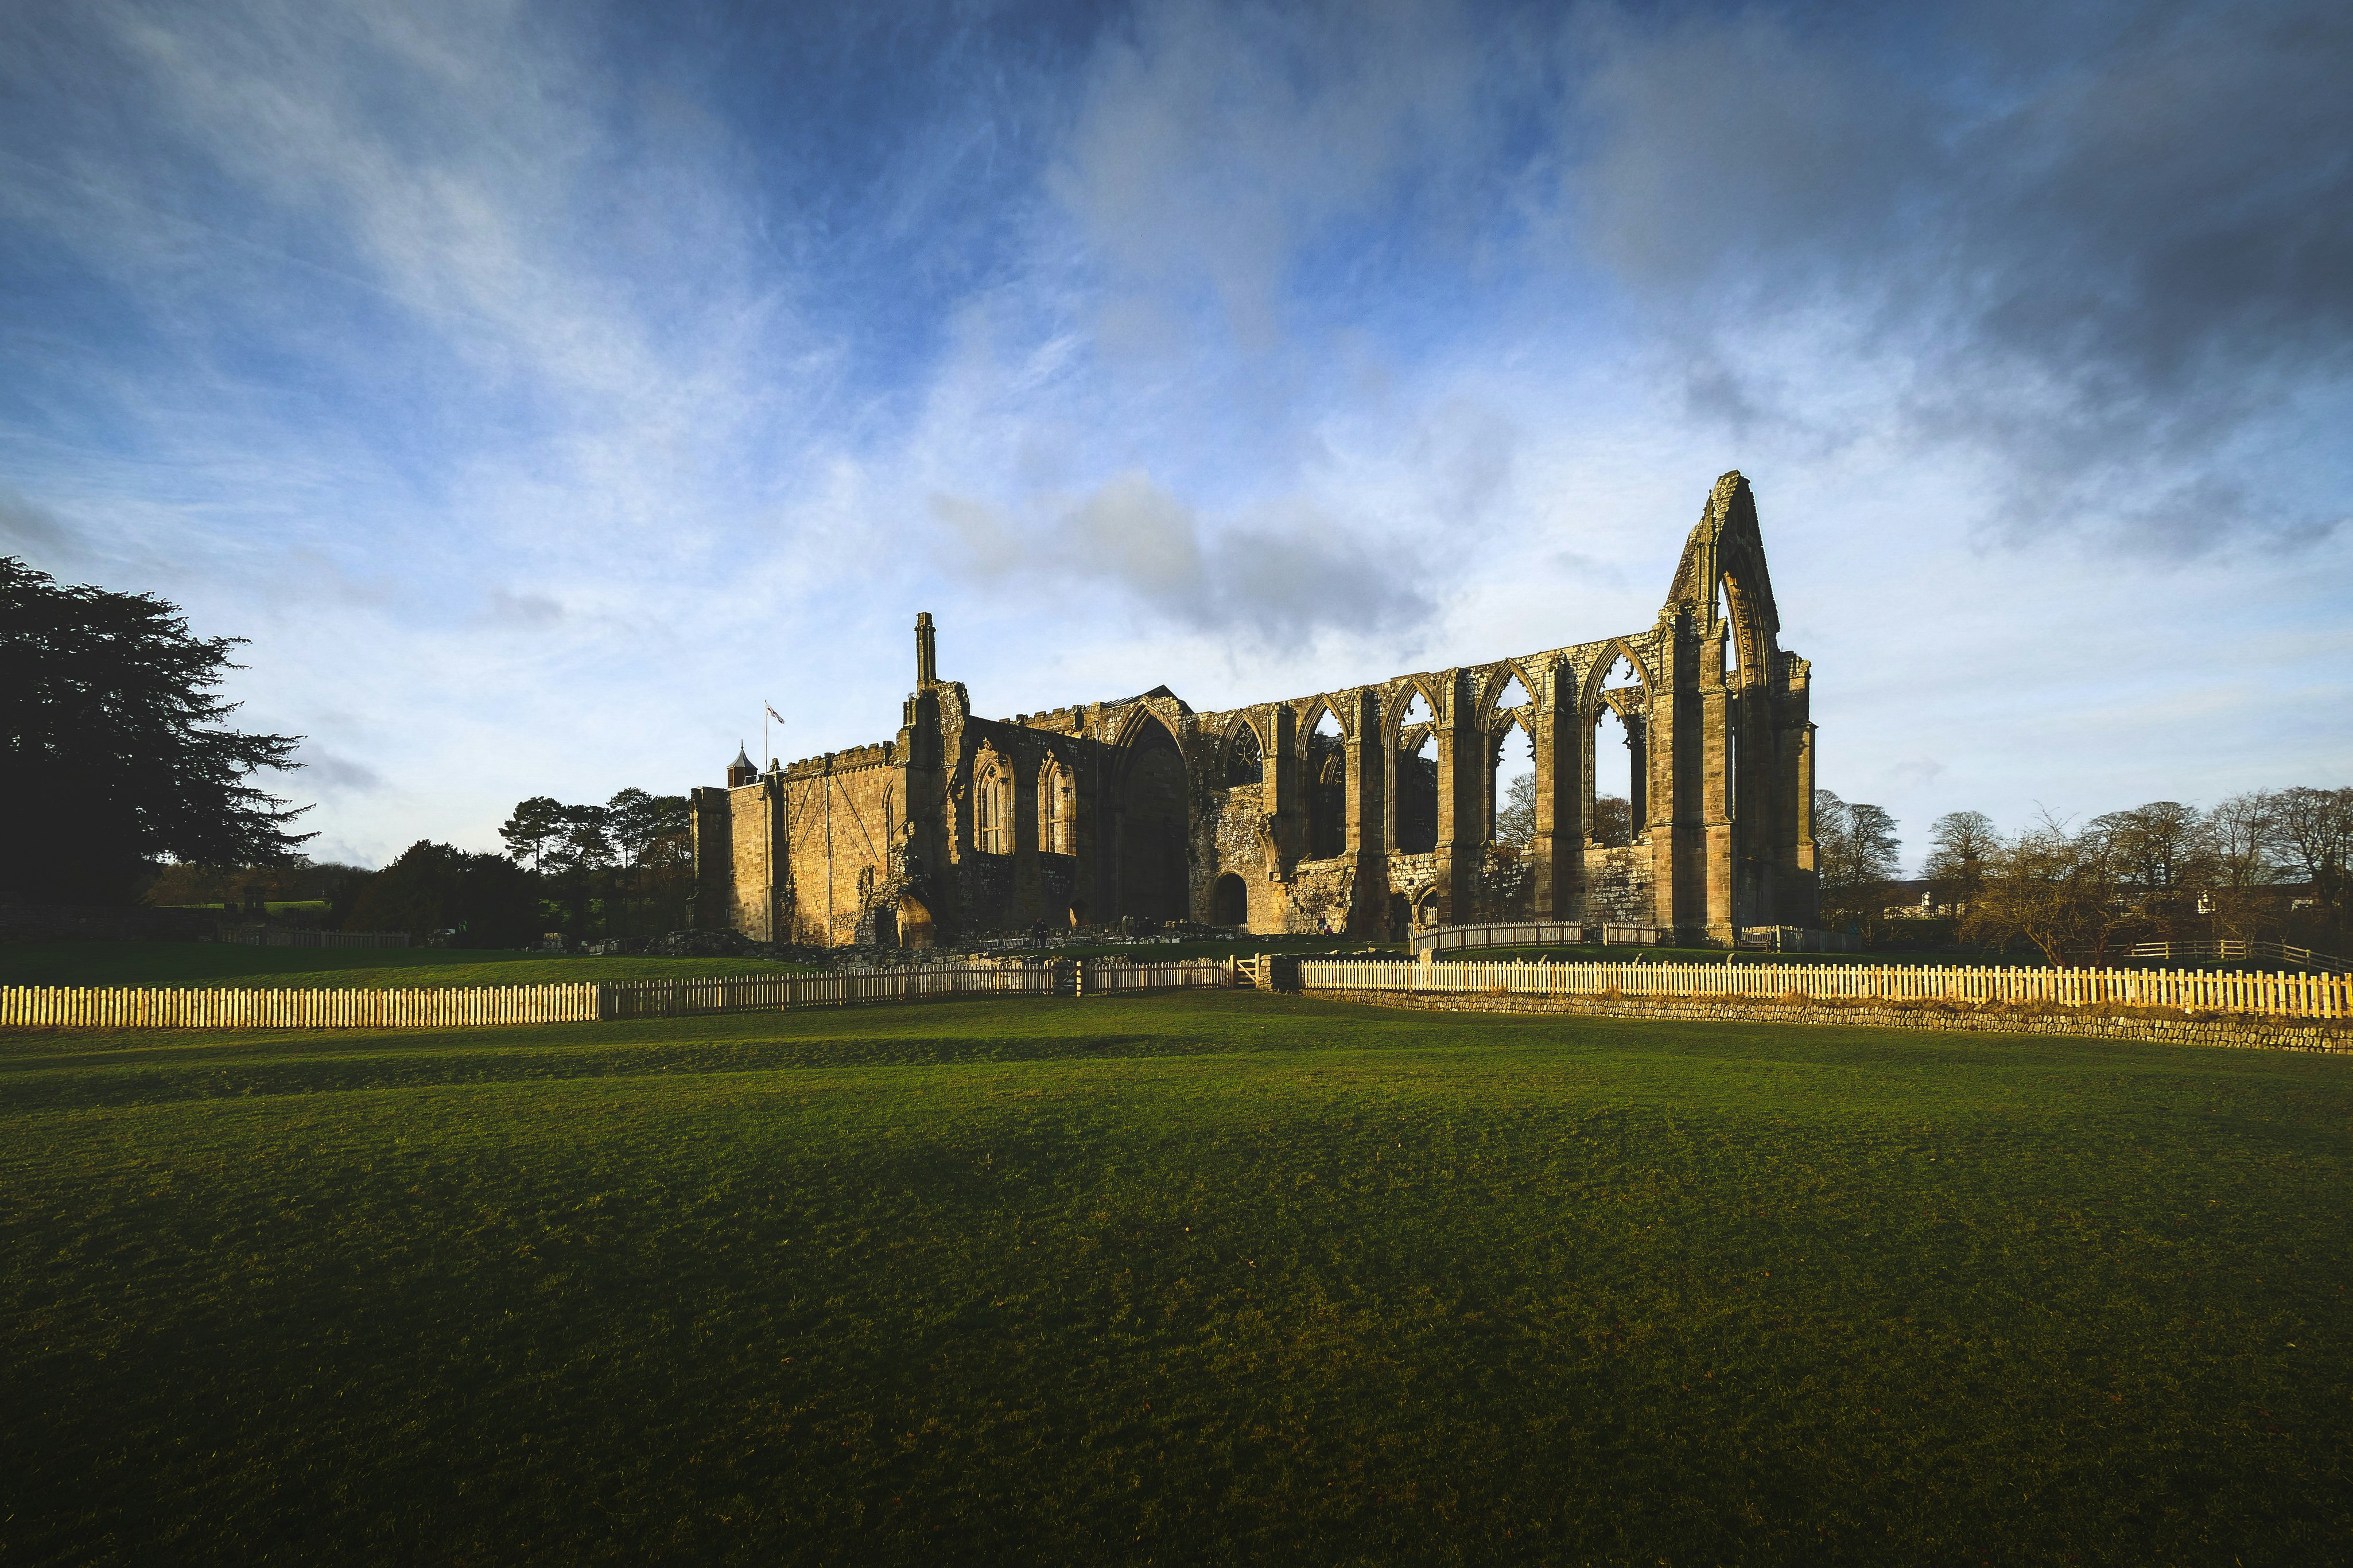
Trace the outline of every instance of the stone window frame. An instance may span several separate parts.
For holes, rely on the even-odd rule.
[[[1013,852],[1010,773],[993,748],[985,747],[975,763],[973,803],[974,837],[976,851],[986,854],[1008,855]]]
[[[1074,770],[1060,758],[1049,755],[1040,768],[1038,791],[1039,850],[1044,853],[1073,857],[1077,852],[1077,784]]]

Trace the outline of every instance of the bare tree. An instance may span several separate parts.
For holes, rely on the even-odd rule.
[[[2284,861],[2303,873],[2319,909],[2341,920],[2346,909],[2348,862],[2353,862],[2353,786],[2330,790],[2298,786],[2283,791],[2273,797],[2272,832],[2274,848]]]
[[[2104,836],[2125,897],[2147,921],[2167,929],[2193,913],[2195,892],[2211,882],[2213,869],[2204,819],[2195,806],[2162,800],[2094,818],[2089,828]]]
[[[2130,885],[2150,894],[2170,893],[2196,878],[2202,849],[2202,818],[2196,807],[2162,800],[2094,818],[2090,826],[2105,834],[2119,863],[2120,873]]]
[[[2248,940],[2277,925],[2276,901],[2269,890],[2277,879],[2273,852],[2278,831],[2277,798],[2267,792],[2253,791],[2232,796],[2217,805],[2203,820],[2203,847],[2211,867],[2205,891],[2205,912],[2212,916],[2219,930],[2233,939]]]
[[[1936,902],[1966,909],[1974,901],[1983,882],[1988,861],[2000,847],[2000,833],[1989,817],[1976,811],[1947,813],[1932,825],[1930,837],[1932,848],[1924,869],[1933,887]]]
[[[1861,803],[1848,804],[1829,790],[1815,792],[1815,837],[1820,906],[1825,917],[1842,917],[1861,923],[1880,918],[1887,897],[1887,884],[1897,873],[1900,847],[1895,820],[1880,806]]]
[[[1535,830],[1536,781],[1533,773],[1515,775],[1510,783],[1505,802],[1496,814],[1494,839],[1498,845],[1525,849],[1534,842]]]
[[[2037,824],[1989,857],[1981,888],[1961,927],[1966,939],[2000,947],[2020,939],[2031,944],[2054,967],[2078,953],[2099,963],[2115,935],[2138,919],[2125,897],[2116,874],[2116,861],[2106,835],[2094,829],[2071,834],[2064,823],[2045,815]]]

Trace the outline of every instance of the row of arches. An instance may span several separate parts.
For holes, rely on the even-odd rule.
[[[1138,712],[1108,776],[1103,835],[1105,911],[1167,920],[1187,919],[1190,892],[1187,761],[1164,721],[1148,712]],[[1585,796],[1579,816],[1594,843],[1630,844],[1642,831],[1647,715],[1652,679],[1632,647],[1618,642],[1577,681],[1586,733],[1577,758]],[[1494,842],[1525,846],[1535,837],[1535,742],[1541,716],[1525,668],[1514,661],[1493,668],[1480,697],[1473,742],[1483,742],[1484,800],[1464,800],[1464,808],[1484,811],[1474,832]],[[1419,677],[1393,684],[1378,705],[1363,703],[1359,723],[1381,721],[1395,749],[1395,767],[1385,770],[1385,786],[1395,795],[1386,841],[1406,854],[1434,851],[1440,827],[1440,726],[1430,686]],[[1333,699],[1316,699],[1304,707],[1305,722],[1292,733],[1305,818],[1303,858],[1324,860],[1345,853],[1347,836],[1347,727]],[[1229,789],[1264,786],[1271,748],[1259,722],[1244,712],[1228,725],[1222,754],[1204,759]],[[1039,847],[1055,854],[1075,851],[1075,783],[1059,764],[1051,764],[1056,779],[1040,786]],[[1222,924],[1247,920],[1248,887],[1229,874],[1208,888],[1206,913]],[[1720,639],[1729,669],[1747,654],[1729,634]]]
[[[1474,730],[1515,726],[1532,734],[1535,720],[1535,702],[1517,664],[1506,664],[1495,672],[1475,706]],[[1435,699],[1424,677],[1407,677],[1388,689],[1382,705],[1386,729],[1402,743],[1414,730],[1436,723]],[[1259,782],[1270,742],[1250,711],[1234,713],[1227,731],[1229,784]],[[1644,666],[1621,643],[1615,656],[1580,683],[1583,692],[1578,706],[1599,719],[1605,688],[1620,684],[1638,685],[1647,696],[1652,682]],[[1320,733],[1346,740],[1351,732],[1331,697],[1310,699],[1294,707],[1300,737]]]
[[[1615,846],[1630,842],[1639,818],[1641,739],[1620,710],[1646,708],[1647,679],[1630,655],[1623,652],[1601,668],[1593,685],[1590,793],[1584,816],[1598,843]],[[1496,843],[1522,847],[1534,838],[1535,821],[1535,715],[1532,698],[1514,668],[1507,666],[1490,695],[1479,832]],[[1391,842],[1400,852],[1418,854],[1434,851],[1439,836],[1440,748],[1437,715],[1425,685],[1410,679],[1397,690],[1404,704],[1394,708],[1397,764],[1391,776],[1396,797]],[[1344,853],[1345,839],[1345,734],[1328,701],[1317,700],[1300,745],[1307,822],[1306,858],[1325,858]],[[1228,788],[1261,785],[1265,776],[1265,756],[1256,726],[1243,714],[1230,728],[1224,773]]]

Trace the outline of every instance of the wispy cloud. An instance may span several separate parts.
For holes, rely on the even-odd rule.
[[[2313,587],[2344,564],[2353,291],[2351,23],[2316,3],[1826,14],[1805,7],[1145,5],[991,14],[671,8],[658,34],[623,8],[460,5],[330,8],[251,0],[194,8],[102,0],[0,16],[0,276],[26,308],[0,325],[0,544],[57,569],[182,598],[205,631],[246,635],[248,721],[311,736],[322,841],[381,855],[423,835],[486,843],[512,799],[708,776],[773,696],[804,751],[875,738],[895,716],[906,620],[926,607],[982,703],[1013,709],[1170,680],[1206,705],[1546,646],[1645,624],[1709,479],[1736,464],[1757,480],[1791,637],[1817,659],[1827,759],[1914,817],[1955,792],[2126,789],[2114,758],[2055,727],[2017,750],[1983,710],[1983,670],[2086,720],[2141,679],[2212,689],[2190,634],[2121,660],[2084,617],[2248,637],[2239,604],[2300,632],[2237,707],[2231,769],[2279,772],[2348,736],[2295,672],[2345,622]],[[2265,725],[2287,689],[2306,718],[2293,745]]]

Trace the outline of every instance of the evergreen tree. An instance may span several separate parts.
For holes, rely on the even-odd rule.
[[[216,694],[237,638],[194,637],[178,607],[154,595],[67,585],[12,557],[0,557],[0,793],[10,804],[14,829],[0,843],[0,889],[33,901],[128,902],[143,875],[165,858],[213,866],[266,867],[290,864],[309,835],[289,830],[302,811],[248,783],[257,771],[291,769],[299,736],[243,733],[220,723],[237,708]]]

